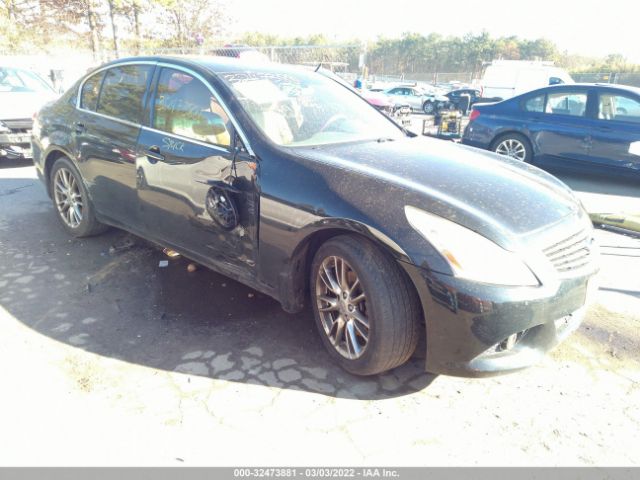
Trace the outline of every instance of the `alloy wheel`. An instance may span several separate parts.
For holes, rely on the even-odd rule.
[[[524,161],[526,157],[526,149],[523,143],[516,139],[505,139],[496,147],[495,152],[501,155],[507,156],[513,158],[517,160]]]
[[[56,205],[59,213],[64,222],[71,228],[77,228],[83,220],[83,201],[79,184],[74,175],[71,171],[65,168],[59,168],[56,173],[54,181],[54,196]]]
[[[345,259],[338,256],[330,256],[325,258],[318,269],[315,288],[316,304],[324,331],[332,345],[340,355],[348,359],[353,360],[361,357],[367,348],[370,334],[370,325],[367,313],[367,303],[366,296],[358,275]]]

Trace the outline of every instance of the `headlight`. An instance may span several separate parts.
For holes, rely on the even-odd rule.
[[[514,253],[504,249],[488,239],[460,225],[411,206],[405,206],[405,214],[411,226],[436,248],[445,259],[451,267],[455,276],[483,283],[499,285],[520,286],[538,286],[539,282],[535,276],[523,261]]]

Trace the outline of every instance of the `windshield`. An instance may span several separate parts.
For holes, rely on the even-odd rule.
[[[403,136],[402,131],[389,120],[379,113],[354,93],[321,74],[303,71],[281,72],[265,71],[226,72],[220,75],[232,89],[243,107],[261,131],[277,144],[287,146],[319,145],[373,139],[397,139]]]
[[[42,79],[34,73],[26,70],[13,68],[0,67],[0,92],[52,92],[52,88]]]

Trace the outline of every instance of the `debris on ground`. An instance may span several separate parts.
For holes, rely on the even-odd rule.
[[[164,248],[163,251],[164,254],[171,258],[180,258],[181,256],[181,254],[174,250],[170,248]]]
[[[253,293],[248,293],[248,298],[254,298],[255,294]]]
[[[190,273],[191,273],[195,272],[198,268],[196,264],[194,263],[189,263],[187,267],[187,271]]]
[[[132,237],[128,236],[121,240],[111,245],[109,249],[109,254],[112,255],[128,250],[134,247],[136,243]]]
[[[169,263],[167,260],[161,260],[158,265],[160,268],[164,268],[168,267]]]

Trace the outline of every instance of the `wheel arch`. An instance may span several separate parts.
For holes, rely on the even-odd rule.
[[[320,227],[313,229],[305,234],[297,244],[289,256],[286,267],[280,273],[278,284],[280,302],[285,310],[291,313],[299,312],[304,308],[308,295],[308,280],[313,258],[320,246],[332,238],[342,235],[348,235],[361,238],[372,243],[383,252],[392,257],[397,261],[409,261],[409,257],[400,246],[384,234],[375,229],[354,221],[335,219],[333,221]],[[414,289],[413,282],[409,281]]]
[[[508,135],[518,135],[524,137],[527,141],[532,149],[532,152],[534,152],[534,144],[528,133],[521,130],[513,129],[508,129],[499,132],[493,137],[489,145],[489,150],[493,151],[496,145],[498,140]]]
[[[56,160],[62,157],[66,157],[72,159],[71,155],[63,149],[56,147],[47,151],[44,158],[43,167],[44,176],[47,192],[49,196],[51,196],[50,185],[50,177],[51,171]]]

